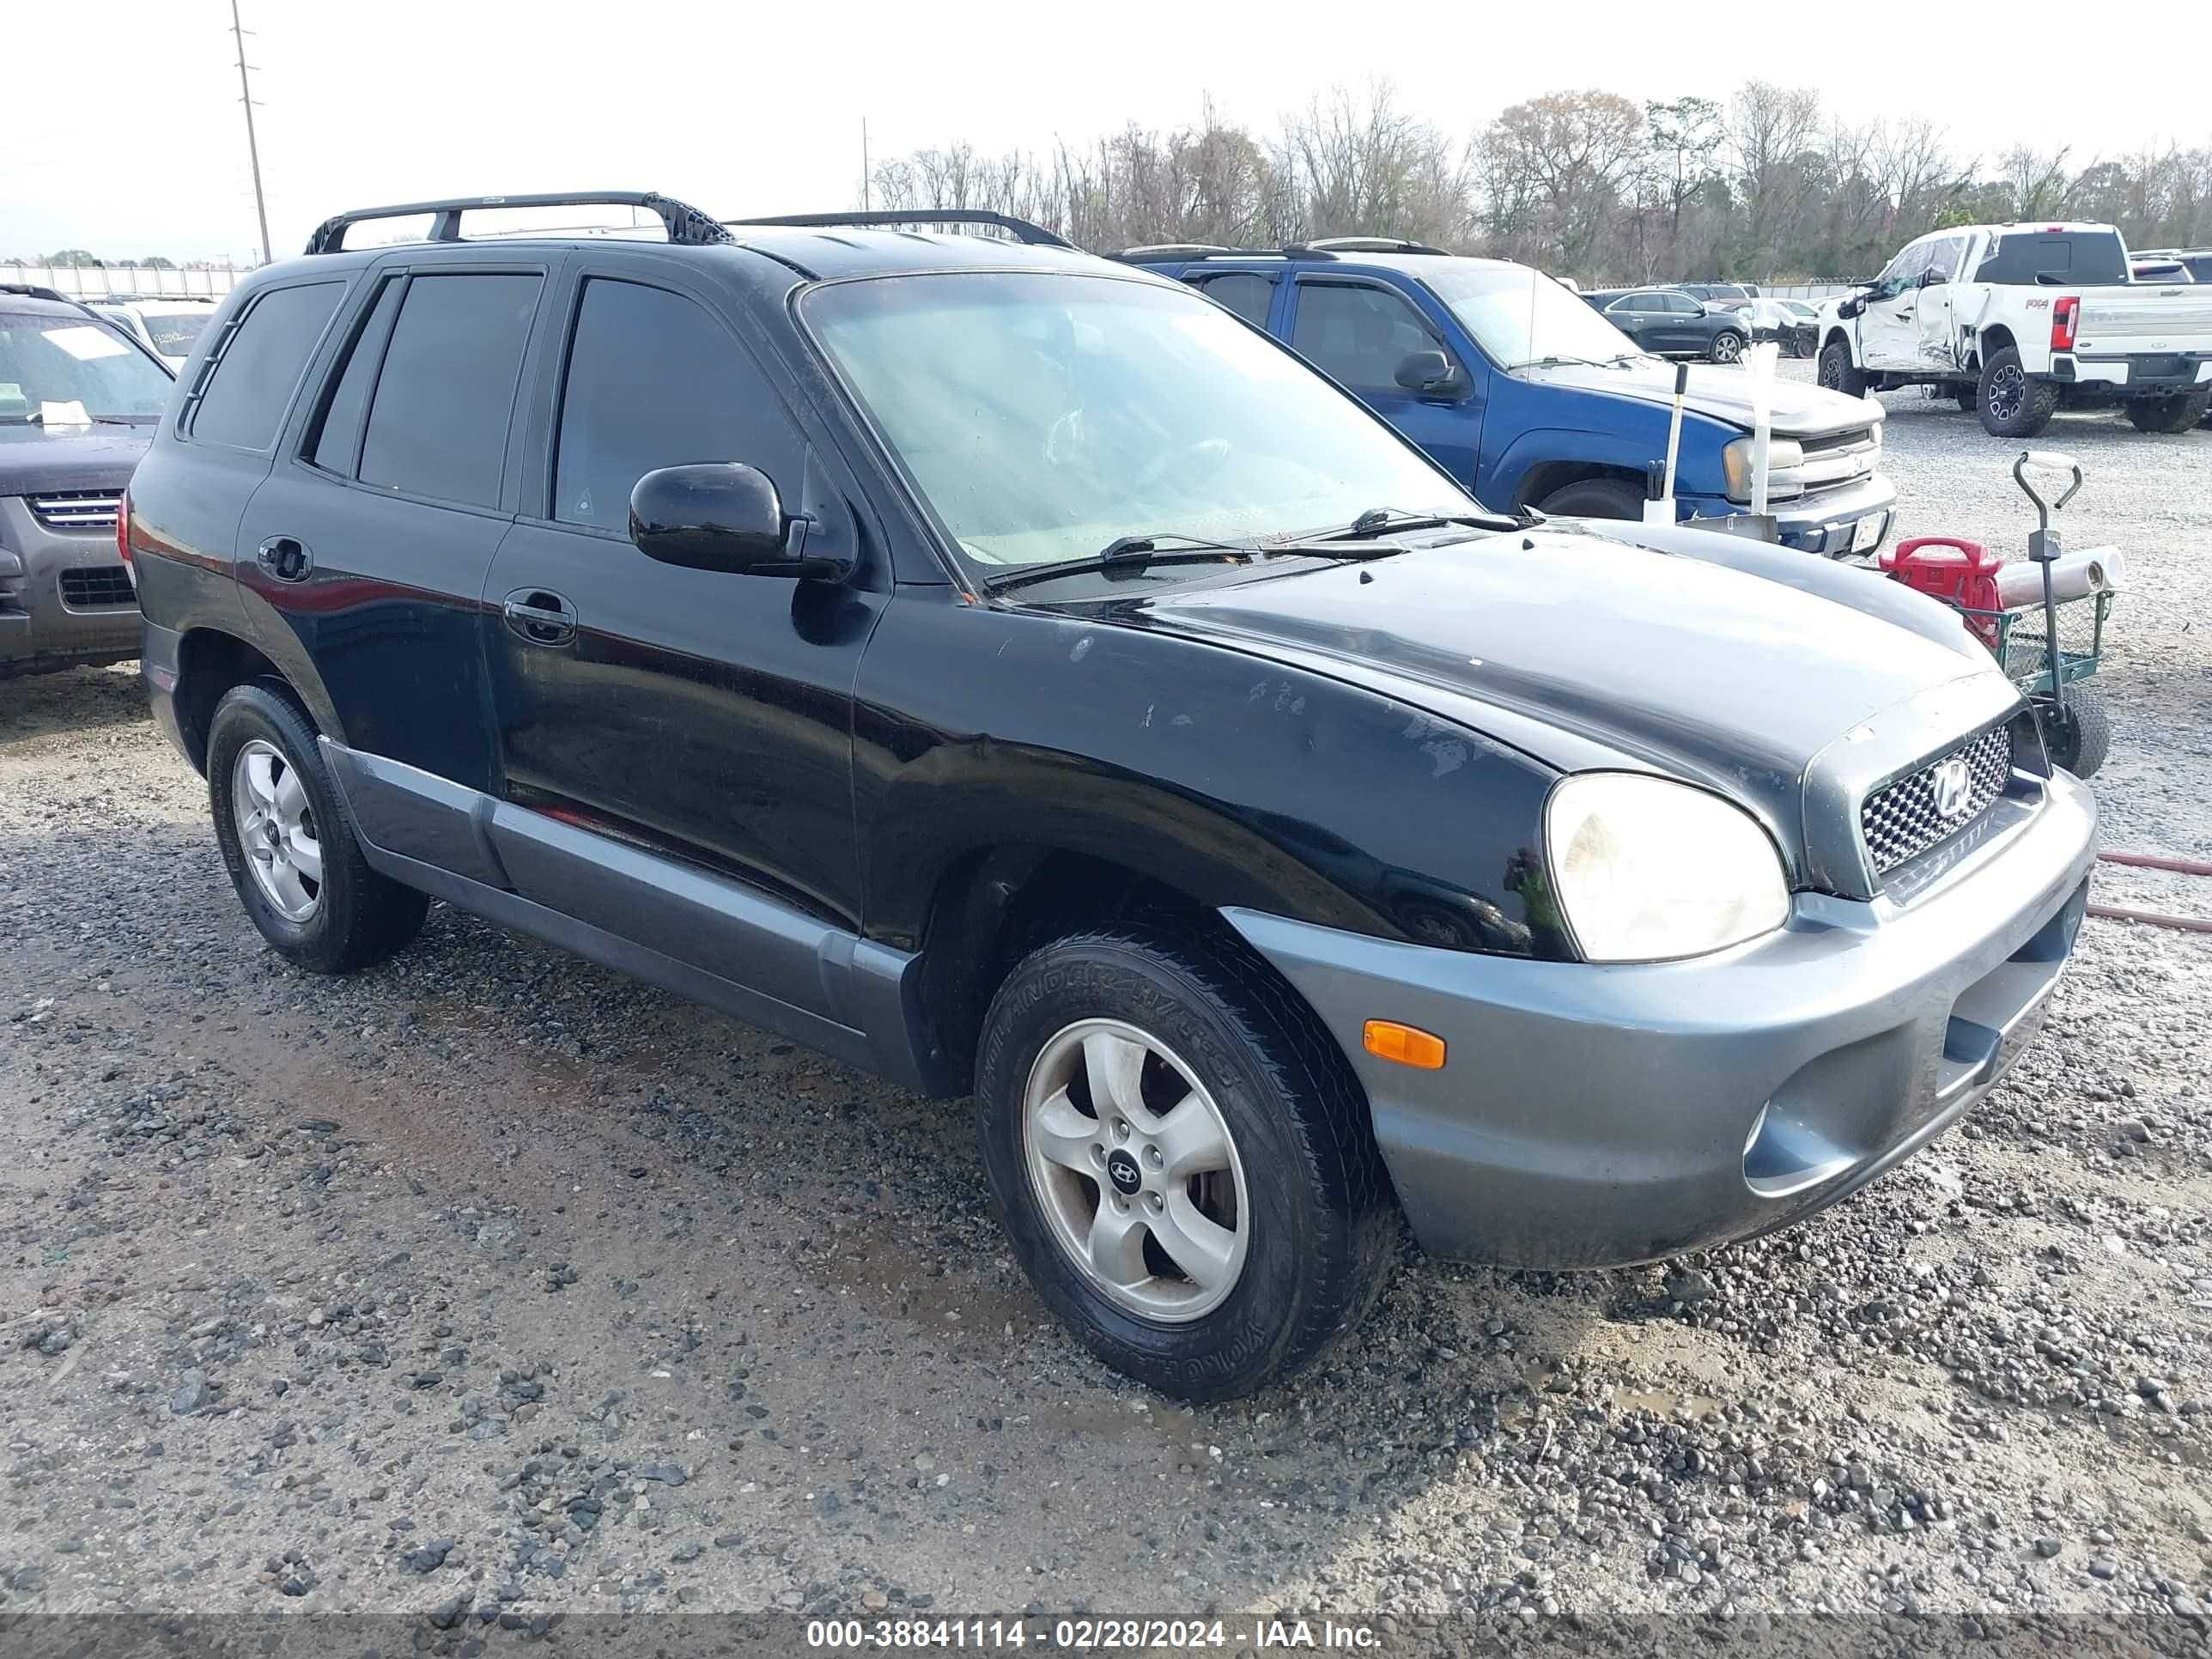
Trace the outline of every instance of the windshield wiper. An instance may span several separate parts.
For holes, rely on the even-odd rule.
[[[1213,562],[1231,558],[1251,558],[1255,553],[1254,547],[1162,532],[1119,536],[1091,556],[1049,562],[1036,568],[986,577],[986,586],[995,591],[1066,575],[1106,572],[1138,572],[1154,563]],[[1161,542],[1180,543],[1179,548],[1162,549]]]
[[[1428,529],[1458,525],[1488,530],[1510,530],[1521,526],[1518,518],[1482,513],[1470,514],[1413,513],[1390,507],[1375,507],[1360,514],[1344,529],[1327,534],[1325,539],[1335,541],[1364,539],[1391,531]]]
[[[42,410],[19,416],[0,417],[0,424],[16,423],[43,426],[48,423]],[[89,423],[115,424],[127,426],[136,426],[141,423],[138,420],[106,415],[96,415],[87,417]],[[76,425],[80,423],[72,421],[56,423],[62,425]],[[158,417],[147,417],[150,420]]]

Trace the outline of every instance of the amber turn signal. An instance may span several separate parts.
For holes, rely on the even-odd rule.
[[[1420,1069],[1440,1069],[1445,1065],[1446,1046],[1443,1038],[1420,1029],[1394,1021],[1370,1019],[1364,1025],[1364,1041],[1366,1050],[1376,1056]]]

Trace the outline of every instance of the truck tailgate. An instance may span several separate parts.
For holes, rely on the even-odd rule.
[[[2199,293],[2188,287],[2161,290],[2145,286],[2138,289],[2084,289],[2076,330],[2075,349],[2081,353],[2150,351],[2166,352],[2212,351],[2212,290]]]

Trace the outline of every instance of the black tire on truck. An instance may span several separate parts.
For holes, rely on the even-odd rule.
[[[1984,358],[1978,384],[1978,412],[1984,429],[1991,435],[2011,439],[2034,438],[2047,428],[2058,405],[2060,389],[2056,383],[2027,375],[2017,349],[2007,346]]]
[[[2047,705],[2039,705],[2047,751],[2052,763],[2085,780],[2097,771],[2108,755],[2112,732],[2108,706],[2101,690],[2083,683],[2067,687],[2063,716]]]
[[[2163,397],[2132,398],[2125,405],[2128,420],[2140,432],[2161,434],[2182,434],[2190,431],[2206,419],[2208,409],[2212,409],[2212,391],[2180,392]]]
[[[1822,387],[1855,397],[1865,397],[1869,389],[1869,377],[1852,363],[1848,344],[1839,337],[1832,339],[1820,350],[1817,378]]]
[[[1001,984],[984,1019],[977,1060],[977,1126],[984,1164],[1016,1255],[1044,1303],[1104,1362],[1144,1384],[1194,1402],[1237,1397],[1297,1370],[1367,1316],[1396,1259],[1401,1223],[1361,1087],[1341,1049],[1295,993],[1231,943],[1169,929],[1115,926],[1064,937],[1029,954]]]
[[[1544,514],[1553,516],[1636,520],[1642,519],[1644,494],[1632,484],[1623,479],[1601,477],[1582,480],[1557,489],[1538,505]]]
[[[428,898],[376,872],[367,863],[320,753],[314,728],[287,687],[267,682],[236,685],[222,696],[210,722],[206,769],[214,824],[222,855],[248,917],[276,951],[301,969],[321,974],[348,974],[386,958],[414,938],[424,921]]]

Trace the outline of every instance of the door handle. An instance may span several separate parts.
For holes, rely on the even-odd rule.
[[[544,646],[559,646],[574,642],[577,630],[576,613],[566,598],[546,590],[522,589],[507,594],[501,609],[509,630],[526,642]]]
[[[303,581],[313,570],[313,557],[306,545],[295,538],[280,535],[270,538],[260,544],[256,555],[258,564],[274,579],[289,583]]]

